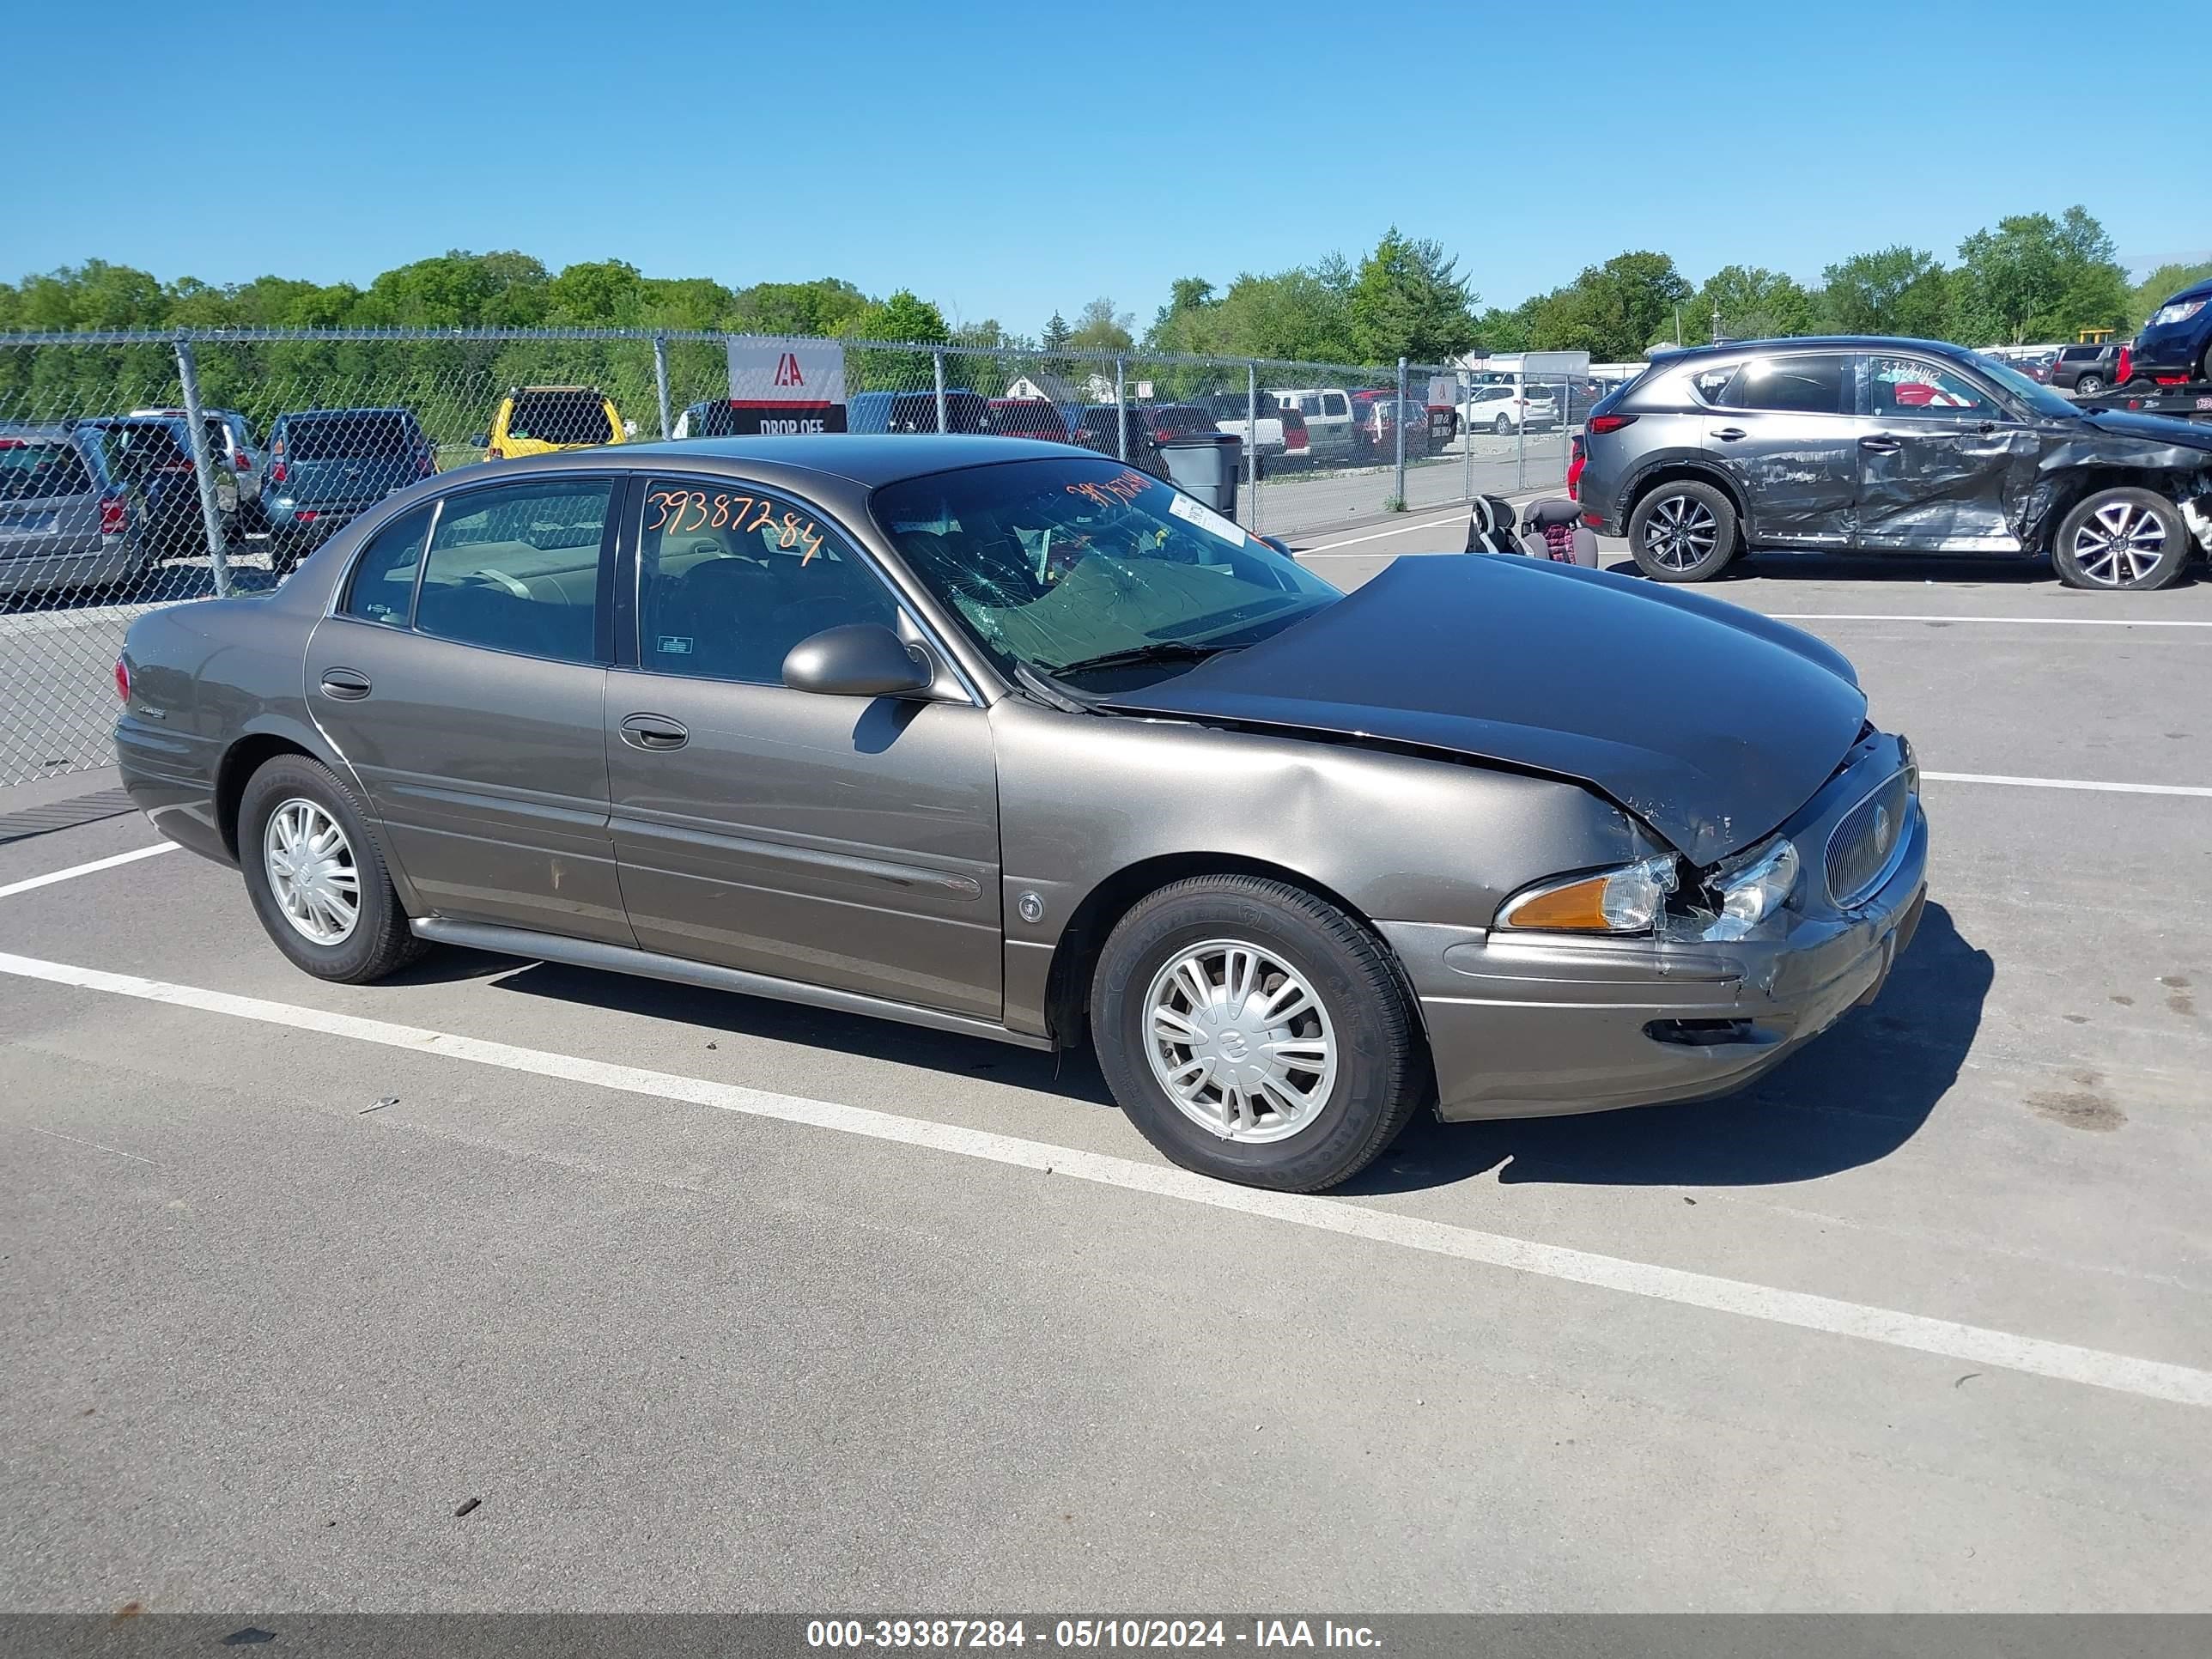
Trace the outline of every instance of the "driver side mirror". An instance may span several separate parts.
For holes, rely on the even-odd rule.
[[[878,623],[853,623],[830,628],[804,640],[788,652],[782,666],[782,682],[791,689],[824,695],[870,697],[910,695],[927,690],[934,676],[918,652],[908,647],[892,629]]]

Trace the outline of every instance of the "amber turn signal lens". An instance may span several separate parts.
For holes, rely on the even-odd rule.
[[[1677,882],[1677,860],[1673,855],[1662,855],[1616,869],[1532,889],[1507,902],[1501,910],[1498,925],[1509,928],[1607,933],[1644,933],[1653,927]]]
[[[1605,916],[1604,900],[1609,877],[1596,876],[1529,896],[1513,907],[1509,920],[1512,927],[1601,932],[1610,931]]]

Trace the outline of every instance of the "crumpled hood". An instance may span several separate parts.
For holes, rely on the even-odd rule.
[[[1565,565],[1516,556],[1440,556],[1402,558],[1346,597],[1260,644],[1212,658],[1146,688],[1108,698],[1110,708],[1382,739],[1453,752],[1572,779],[1619,801],[1700,866],[1756,842],[1816,793],[1857,739],[1866,708],[1847,659],[1811,635],[1701,595]]]
[[[2099,431],[2169,444],[2178,448],[2206,452],[2205,463],[2212,465],[2212,425],[2168,416],[2122,410],[2085,410],[2082,418]]]

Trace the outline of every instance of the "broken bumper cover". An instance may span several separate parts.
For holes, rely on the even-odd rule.
[[[1447,1121],[1568,1114],[1707,1097],[1743,1087],[1880,991],[1897,955],[1910,941],[1924,905],[1928,830],[1917,799],[1900,854],[1880,888],[1847,912],[1797,917],[1781,939],[1714,943],[1535,937],[1418,923],[1379,924],[1412,977],[1437,1072],[1438,1115]]]

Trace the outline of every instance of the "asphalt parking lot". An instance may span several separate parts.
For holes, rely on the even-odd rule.
[[[1703,1104],[1529,1123],[1416,1127],[1356,1184],[1325,1199],[1279,1200],[1182,1176],[1114,1110],[1093,1066],[829,1013],[452,951],[378,988],[331,988],[293,971],[255,926],[235,874],[173,851],[130,815],[0,844],[0,1249],[8,1279],[0,1606],[12,1610],[1208,1608],[2169,1611],[2212,1602],[2212,581],[2149,594],[2085,595],[2026,568],[1760,558],[1713,592],[1815,630],[1855,659],[1879,720],[1918,745],[1935,844],[1929,910],[1882,996],[1745,1094]],[[1442,512],[1307,538],[1300,556],[1346,586],[1398,556],[1461,546],[1464,518]]]

